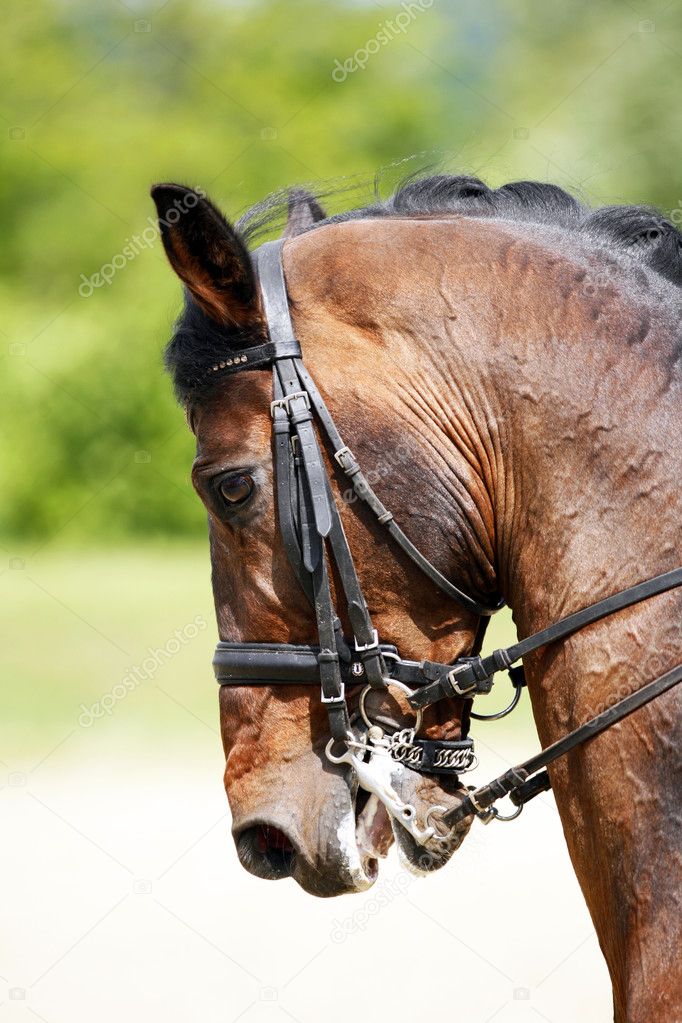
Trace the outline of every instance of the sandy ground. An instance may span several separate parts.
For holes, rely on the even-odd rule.
[[[551,794],[535,801],[514,825],[477,825],[449,867],[427,880],[414,880],[391,857],[372,892],[319,902],[304,894],[291,881],[265,882],[246,874],[235,859],[220,779],[221,764],[218,743],[206,736],[206,754],[188,763],[172,746],[145,759],[136,750],[114,750],[102,741],[93,757],[57,755],[31,773],[10,772],[0,796],[4,837],[1,849],[3,934],[0,950],[0,1023],[104,1023],[199,1020],[203,1023],[271,1023],[284,1017],[302,1023],[344,1023],[353,1017],[407,1021],[428,1017],[479,1023],[533,1021],[601,1023],[611,1018],[608,977],[584,903],[572,873]],[[525,740],[515,748],[483,752],[479,781],[528,751]]]

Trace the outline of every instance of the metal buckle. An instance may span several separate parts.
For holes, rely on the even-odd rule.
[[[355,456],[349,447],[344,445],[344,446],[334,453],[334,458],[344,472],[348,472],[354,463],[356,464]],[[347,459],[348,464],[344,463],[344,459]]]
[[[356,636],[354,639],[355,651],[359,653],[370,651],[368,650],[378,649],[379,645],[378,633],[376,629],[372,629],[373,640],[369,643],[364,645],[359,645]]]
[[[468,797],[471,804],[474,808],[476,816],[484,824],[488,824],[497,817],[496,809],[493,806],[485,807],[480,806],[474,796],[475,788],[471,785],[468,789]]]
[[[342,704],[345,700],[345,684],[342,680],[339,694],[332,697],[325,697],[324,693],[321,689],[321,703],[326,705],[335,704]]]
[[[290,402],[297,398],[303,398],[308,409],[311,409],[310,398],[307,391],[298,391],[274,400],[270,404],[270,415],[274,418],[275,409],[279,408],[284,409],[290,416]]]
[[[460,696],[465,696],[477,689],[477,683],[475,679],[465,688],[460,687],[455,680],[455,676],[470,666],[466,663],[454,667],[446,676],[455,693]]]

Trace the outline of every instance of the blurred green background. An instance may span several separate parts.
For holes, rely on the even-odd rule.
[[[207,659],[213,640],[204,515],[187,482],[193,444],[161,367],[162,348],[180,304],[180,290],[155,239],[131,258],[114,258],[151,226],[150,182],[171,179],[203,187],[233,219],[267,192],[300,182],[342,189],[332,208],[365,201],[375,186],[387,193],[405,172],[432,165],[480,175],[494,185],[516,177],[555,181],[590,203],[637,202],[654,203],[680,220],[682,136],[679,126],[680,9],[675,1],[534,4],[528,1],[385,3],[354,0],[161,3],[5,0],[0,46],[0,424],[3,440],[0,456],[0,590],[9,644],[3,644],[2,684],[7,704],[7,749],[26,745],[23,723],[42,724],[57,742],[78,717],[78,706],[112,687],[129,665],[201,612],[209,625],[164,671],[171,697],[140,718],[144,697],[129,712],[130,726],[149,717],[164,727],[180,697],[190,713],[214,730],[214,699]],[[112,261],[120,263],[110,284],[90,290],[83,282]],[[340,73],[350,59],[367,65]]]

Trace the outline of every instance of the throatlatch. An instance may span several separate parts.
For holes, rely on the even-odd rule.
[[[392,816],[420,843],[450,839],[435,823],[455,828],[464,818],[474,815],[485,821],[514,819],[527,801],[551,786],[545,766],[677,684],[682,678],[682,665],[643,687],[539,754],[469,795],[453,810],[432,806],[420,828],[414,807],[401,801],[390,780],[397,763],[421,773],[458,776],[476,766],[472,740],[466,736],[458,741],[428,740],[418,737],[422,710],[441,700],[456,697],[470,699],[491,692],[496,671],[507,670],[514,688],[513,699],[503,711],[489,715],[470,713],[478,720],[501,718],[517,706],[524,683],[523,668],[512,666],[530,652],[561,639],[610,614],[682,584],[682,567],[652,578],[578,611],[536,634],[485,657],[467,655],[450,664],[402,659],[396,647],[381,642],[370,616],[318,442],[316,423],[329,442],[335,461],[390,538],[441,591],[484,620],[502,607],[503,600],[483,604],[452,583],[414,546],[370,486],[350,448],[343,441],[317,387],[302,362],[302,353],[291,322],[281,256],[282,241],[263,244],[254,255],[269,335],[268,341],[252,348],[229,352],[210,372],[224,374],[272,366],[273,387],[272,415],[276,498],[279,527],[288,560],[316,615],[318,642],[314,645],[219,642],[213,660],[217,682],[225,686],[315,685],[328,714],[331,739],[326,750],[330,762],[351,766],[361,786],[378,797]],[[392,686],[403,691],[416,715],[413,727],[397,729],[369,720],[365,698],[371,690],[389,691]],[[331,596],[328,560],[333,560],[353,634],[346,639]],[[351,722],[345,686],[362,686],[358,713]],[[508,794],[518,809],[509,817],[500,816],[493,803]]]

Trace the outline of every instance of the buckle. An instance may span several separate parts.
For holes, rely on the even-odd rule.
[[[470,682],[467,686],[463,687],[456,683],[455,676],[471,666],[467,663],[463,663],[453,668],[446,676],[447,679],[455,693],[460,696],[465,696],[477,690],[477,683],[475,679]]]
[[[323,691],[321,689],[321,703],[325,705],[336,704],[340,705],[345,703],[345,684],[342,680],[339,694],[331,697],[326,697]]]
[[[475,812],[475,814],[483,824],[489,824],[496,816],[496,812],[493,806],[485,807],[481,807],[475,797],[475,793],[477,790],[472,786],[470,786],[468,794],[468,799]]]
[[[344,446],[334,453],[334,458],[344,472],[348,473],[353,466],[357,463],[354,455],[350,448],[344,445]]]
[[[298,391],[274,400],[270,404],[270,413],[273,418],[276,409],[281,408],[289,415],[291,414],[290,409],[290,402],[295,399],[299,398],[303,398],[309,411],[311,409],[310,398],[307,391]]]
[[[358,644],[357,638],[354,637],[354,641],[355,651],[358,653],[366,652],[374,649],[378,649],[379,645],[378,633],[376,629],[372,629],[373,640],[369,643],[364,645]]]

